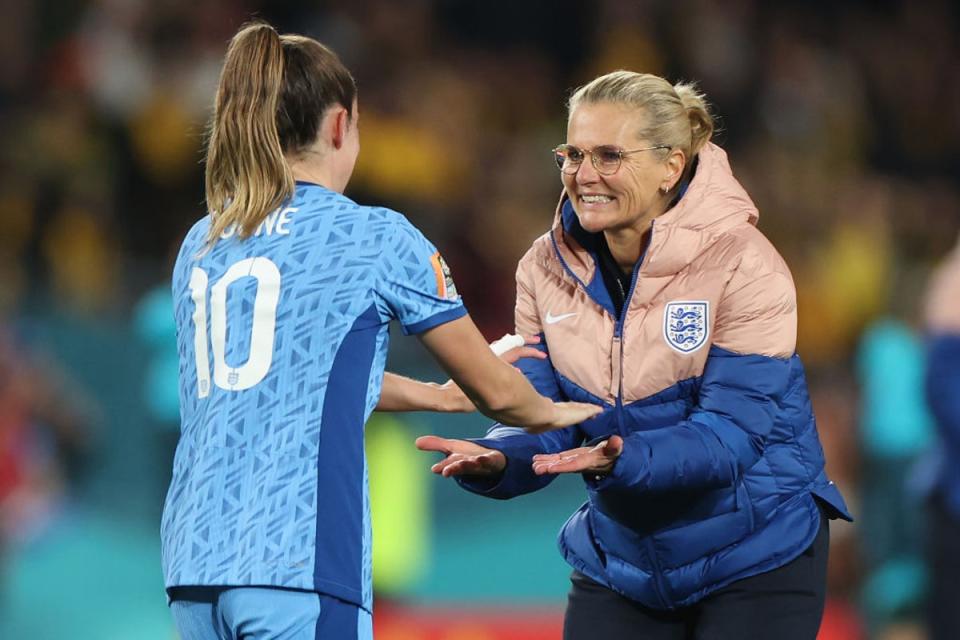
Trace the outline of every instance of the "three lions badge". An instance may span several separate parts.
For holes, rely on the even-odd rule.
[[[709,301],[674,301],[667,304],[664,311],[663,335],[668,345],[674,350],[683,354],[688,354],[698,349],[705,344],[709,336]]]

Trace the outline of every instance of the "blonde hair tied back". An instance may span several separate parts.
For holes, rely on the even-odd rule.
[[[715,129],[714,119],[704,94],[700,92],[694,83],[681,83],[674,84],[674,89],[687,113],[689,119],[691,134],[691,152],[695,156],[711,138]]]
[[[638,109],[646,116],[643,128],[637,132],[638,137],[653,144],[669,146],[683,151],[687,158],[687,171],[694,165],[690,162],[711,138],[714,131],[714,119],[705,96],[691,83],[679,83],[672,85],[665,79],[659,76],[622,70],[618,70],[599,77],[574,91],[568,103],[568,111],[570,115],[582,103],[615,103]]]
[[[285,160],[277,127],[277,113],[284,77],[284,53],[280,36],[269,24],[253,23],[242,28],[233,38],[229,46],[221,74],[214,110],[209,129],[206,159],[206,202],[212,220],[208,237],[208,246],[212,245],[229,226],[234,225],[239,238],[249,237],[264,218],[292,194],[295,186],[291,170]]]

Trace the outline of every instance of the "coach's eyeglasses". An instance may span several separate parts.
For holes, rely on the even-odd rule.
[[[555,160],[558,167],[563,173],[570,175],[576,174],[582,164],[585,155],[589,153],[593,166],[600,175],[611,175],[619,171],[624,155],[645,151],[672,148],[668,145],[657,145],[649,147],[631,150],[624,150],[612,145],[600,145],[591,149],[581,149],[571,144],[561,144],[553,150]]]

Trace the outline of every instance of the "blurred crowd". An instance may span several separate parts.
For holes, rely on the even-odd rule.
[[[332,0],[327,2],[227,0],[5,0],[0,25],[0,334],[0,551],[37,528],[72,486],[96,485],[94,462],[111,457],[120,422],[129,441],[150,443],[157,478],[149,495],[160,501],[177,424],[174,348],[167,314],[169,270],[181,237],[203,210],[202,144],[225,44],[243,21],[259,15],[283,30],[308,34],[332,46],[354,72],[360,89],[362,151],[348,196],[404,211],[443,251],[472,315],[491,339],[512,328],[513,268],[532,240],[549,227],[561,185],[549,150],[565,139],[565,100],[573,88],[606,71],[623,68],[699,82],[720,117],[719,142],[761,211],[760,226],[787,259],[797,283],[800,308],[799,350],[806,363],[830,472],[850,501],[859,522],[833,527],[830,606],[823,637],[923,638],[922,460],[937,444],[922,395],[923,347],[919,310],[929,270],[955,244],[960,226],[960,51],[957,6],[948,0],[831,2],[609,0],[493,3],[470,0]],[[91,327],[105,327],[128,342],[141,368],[135,400],[146,408],[133,425],[107,391],[126,375],[90,366],[90,357],[119,358],[117,353],[65,354],[50,346],[93,335]]]

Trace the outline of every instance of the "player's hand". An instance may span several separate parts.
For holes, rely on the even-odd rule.
[[[582,447],[553,454],[537,454],[533,456],[533,470],[537,475],[567,473],[583,473],[606,474],[610,472],[623,449],[623,440],[620,436],[612,435],[607,440],[603,441],[592,447]]]
[[[527,358],[545,359],[547,355],[543,352],[527,345],[537,344],[541,341],[539,336],[524,336],[522,346],[507,347],[521,337],[507,335],[491,344],[491,348],[505,363],[514,364],[518,359]],[[475,405],[453,380],[449,380],[445,383],[437,386],[447,394],[445,403],[446,411],[468,413],[476,410]]]
[[[553,415],[548,423],[537,426],[524,428],[528,433],[537,434],[581,423],[594,417],[604,410],[603,406],[588,403],[572,402],[553,402]]]
[[[548,356],[544,352],[526,345],[540,344],[541,340],[539,336],[521,336],[508,334],[490,344],[490,347],[499,358],[510,365],[520,359],[529,357],[539,359],[544,359]],[[516,344],[522,339],[522,344]]]
[[[424,451],[436,451],[444,454],[445,458],[432,466],[431,471],[444,477],[467,475],[492,476],[502,473],[506,465],[506,459],[503,453],[464,440],[443,438],[431,435],[417,438],[416,443],[417,448]]]

